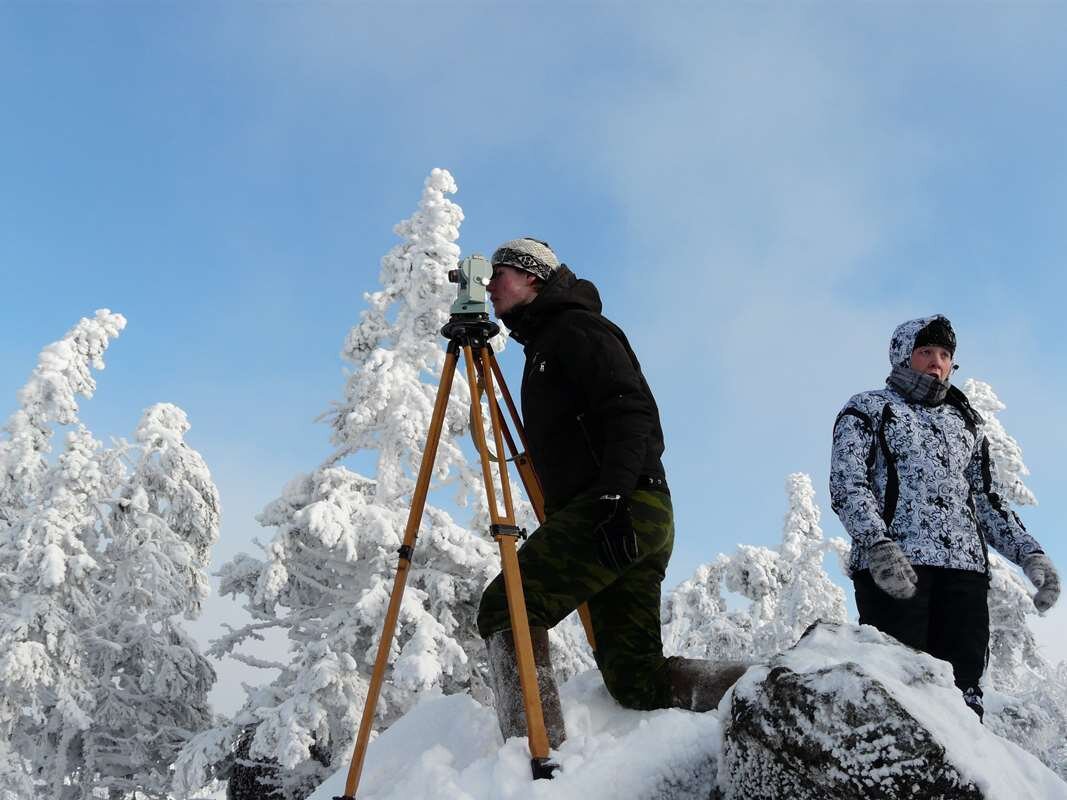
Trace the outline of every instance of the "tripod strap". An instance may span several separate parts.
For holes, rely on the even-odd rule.
[[[477,379],[478,396],[472,399],[471,406],[469,413],[469,421],[472,434],[472,440],[477,451],[482,452],[479,446],[478,439],[473,432],[476,424],[475,420],[474,403],[481,403],[481,399],[485,389],[483,378],[479,375]],[[488,444],[486,444],[485,455],[491,463],[499,463],[501,459],[489,449]],[[506,463],[511,463],[515,462],[516,458],[506,458],[502,460]]]

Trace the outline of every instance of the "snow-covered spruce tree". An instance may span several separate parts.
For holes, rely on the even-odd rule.
[[[847,618],[843,590],[830,579],[823,566],[825,556],[832,553],[840,557],[848,547],[841,539],[824,540],[819,521],[821,514],[815,502],[815,494],[809,475],[793,472],[786,480],[789,508],[784,521],[782,541],[777,550],[742,545],[731,559],[724,575],[724,582],[727,589],[752,600],[750,612],[753,618],[755,652],[761,655],[771,655],[793,646],[808,627],[817,620],[844,623]]]
[[[209,728],[212,720],[206,697],[216,677],[213,669],[175,617],[195,618],[208,591],[206,570],[219,528],[219,497],[203,459],[182,440],[189,427],[185,412],[170,404],[156,404],[146,411],[135,433],[139,457],[109,517],[101,624],[94,630],[93,661],[96,674],[109,677],[95,686],[93,724],[83,735],[86,767],[96,777],[97,788],[106,788],[119,797],[135,792],[138,798],[167,798],[172,777],[171,767],[191,733]]]
[[[69,778],[81,771],[80,735],[91,723],[95,677],[88,659],[85,631],[97,622],[96,578],[103,503],[116,492],[121,480],[121,461],[109,456],[78,421],[77,396],[91,397],[96,387],[90,368],[103,369],[103,353],[126,324],[121,316],[102,309],[91,319],[83,319],[62,339],[45,348],[27,384],[18,393],[19,407],[4,427],[8,436],[0,445],[0,576],[4,598],[0,611],[0,739],[8,743],[7,763],[16,769],[0,772],[0,795],[65,797]],[[56,426],[76,426],[66,435],[64,451],[52,465],[48,459]]]
[[[790,506],[784,522],[781,544],[776,549],[741,545],[733,556],[720,556],[713,564],[700,567],[694,578],[682,584],[665,599],[663,637],[667,651],[692,657],[743,659],[768,656],[793,646],[809,625],[818,620],[845,622],[846,616],[843,591],[830,578],[823,566],[825,556],[832,551],[840,556],[848,547],[841,539],[824,540],[819,524],[820,512],[814,501],[814,490],[807,474],[795,473],[788,476],[786,486]],[[723,587],[752,601],[747,612],[728,611],[721,593]]]
[[[723,574],[729,559],[721,554],[715,561],[698,566],[693,577],[683,582],[663,598],[661,612],[664,653],[697,658],[738,660],[751,657],[753,642],[752,619],[747,613],[730,609],[722,595]]]
[[[991,552],[991,570],[990,611],[991,620],[990,659],[986,674],[997,688],[1009,691],[1015,689],[1020,676],[1028,669],[1042,669],[1046,666],[1038,653],[1035,639],[1026,618],[1037,613],[1030,600],[1028,584],[1003,558]],[[989,384],[969,378],[961,388],[983,419],[982,433],[988,438],[994,468],[992,476],[995,491],[1008,506],[1008,513],[1015,513],[1009,506],[1035,505],[1037,500],[1022,479],[1030,473],[1022,459],[1022,451],[1017,441],[1009,435],[996,415],[1006,409]]]
[[[48,468],[48,460],[55,426],[75,425],[78,420],[77,395],[91,398],[97,386],[90,370],[104,368],[103,355],[112,339],[117,338],[127,321],[120,315],[101,308],[92,319],[84,318],[62,339],[49,345],[40,353],[38,363],[26,385],[18,393],[19,407],[3,426],[7,437],[0,441],[0,526],[13,525],[41,494],[43,478]]]
[[[110,693],[120,702],[153,710],[154,716],[130,715],[125,735],[146,740],[189,736],[207,720],[195,722],[186,707],[163,709],[168,665],[198,660],[194,643],[176,635],[170,621],[162,622],[183,602],[191,608],[199,604],[207,546],[217,533],[217,524],[200,529],[201,518],[180,532],[199,554],[190,560],[176,542],[152,552],[159,572],[199,570],[196,587],[173,594],[169,585],[155,584],[149,597],[161,628],[130,642],[108,637],[122,628],[114,614],[128,612],[132,600],[115,596],[116,577],[142,554],[115,544],[122,539],[121,518],[129,536],[138,535],[122,505],[133,497],[143,510],[139,522],[158,529],[156,516],[174,521],[183,501],[170,489],[186,482],[181,469],[145,436],[153,426],[142,422],[136,447],[120,441],[107,450],[78,421],[77,395],[91,396],[95,387],[89,368],[103,369],[102,354],[126,323],[122,317],[105,310],[79,322],[64,339],[45,348],[6,428],[9,437],[0,443],[5,508],[0,525],[0,572],[5,602],[0,608],[0,757],[0,797],[89,798],[96,788],[161,784],[158,778],[142,775],[144,763],[126,758],[117,764],[93,756],[109,712],[100,699]],[[121,675],[112,670],[118,651],[129,643],[140,649],[170,648],[169,658],[142,666],[140,697],[134,697]],[[63,452],[51,463],[48,458],[57,426],[69,426]],[[184,415],[173,406],[157,406],[144,419],[163,413],[184,421]],[[196,478],[208,496],[216,496],[205,468]],[[126,460],[137,457],[139,447],[142,461],[130,484]],[[171,442],[182,449],[184,462],[203,464],[195,453],[179,443]],[[160,464],[150,481],[144,464]],[[178,598],[191,591],[197,596],[193,604]],[[182,701],[196,703],[198,697],[187,691]],[[169,763],[152,765],[164,774]]]
[[[994,467],[993,481],[997,492],[1002,499],[1013,505],[1037,505],[1037,499],[1022,480],[1031,473],[1022,459],[1022,451],[1020,445],[1006,430],[996,415],[1006,408],[989,384],[969,378],[963,385],[962,390],[976,410],[983,418],[982,434],[987,438]]]
[[[93,695],[98,679],[90,654],[91,630],[98,621],[97,581],[102,568],[96,546],[100,538],[101,508],[120,486],[121,466],[107,455],[83,426],[67,434],[67,447],[43,478],[39,506],[28,510],[11,532],[10,547],[21,551],[13,577],[14,597],[0,614],[0,695],[3,703],[2,721],[36,788],[35,794],[57,797],[78,797],[76,784],[92,783],[84,768],[82,736],[92,723]]]
[[[347,338],[341,355],[352,366],[342,401],[324,417],[332,428],[333,455],[311,474],[298,475],[257,519],[276,533],[260,559],[241,554],[222,568],[222,592],[245,597],[254,622],[215,643],[213,652],[279,671],[270,685],[249,690],[246,703],[229,724],[195,739],[179,759],[176,787],[180,793],[193,791],[212,776],[229,777],[231,795],[295,797],[348,757],[360,719],[398,561],[397,550],[401,544],[445,358],[445,339],[440,335],[456,293],[446,274],[457,262],[461,209],[447,197],[457,189],[449,172],[435,169],[427,179],[416,213],[394,228],[401,241],[381,260],[381,289],[365,296],[368,306]],[[456,374],[433,474],[433,484],[412,562],[375,723],[382,729],[410,708],[422,691],[481,691],[484,648],[475,628],[480,592],[500,567],[496,547],[486,534],[488,525],[481,472],[461,445],[469,433],[470,391],[461,365]],[[290,661],[269,663],[240,653],[240,646],[270,627],[284,631],[290,642]],[[451,491],[458,506],[474,505],[472,524],[462,527],[434,501]],[[361,475],[340,463],[353,456],[374,458],[374,478]]]
[[[1038,613],[1031,602],[1032,589],[1019,571],[996,553],[990,552],[991,581],[989,597],[990,631],[989,661],[985,678],[997,694],[987,693],[986,724],[1002,736],[1024,747],[1063,777],[1067,779],[1067,744],[1062,736],[1067,724],[1067,661],[1053,667],[1041,654],[1036,640],[1027,620]],[[1007,505],[1007,513],[1015,513],[1009,506],[1036,505],[1036,497],[1022,480],[1030,472],[1023,461],[1021,447],[995,416],[1006,408],[989,384],[969,378],[961,388],[984,421],[981,431],[988,439],[994,464],[993,481],[996,492]]]

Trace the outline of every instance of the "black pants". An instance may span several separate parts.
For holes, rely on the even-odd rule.
[[[867,570],[854,573],[853,580],[860,624],[870,624],[901,642],[952,664],[956,684],[961,690],[978,689],[979,680],[985,668],[989,640],[988,575],[972,571],[916,565],[914,569],[918,577],[915,596],[906,600],[894,599],[877,587]]]

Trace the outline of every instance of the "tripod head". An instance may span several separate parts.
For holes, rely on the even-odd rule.
[[[489,319],[488,314],[453,314],[441,331],[442,335],[450,340],[450,348],[468,345],[478,349],[487,345],[488,340],[499,333],[499,325]]]

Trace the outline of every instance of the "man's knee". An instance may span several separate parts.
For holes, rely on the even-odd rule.
[[[665,659],[661,657],[638,661],[629,659],[623,660],[598,660],[605,685],[612,697],[623,707],[638,710],[651,710],[670,707],[670,692]]]

